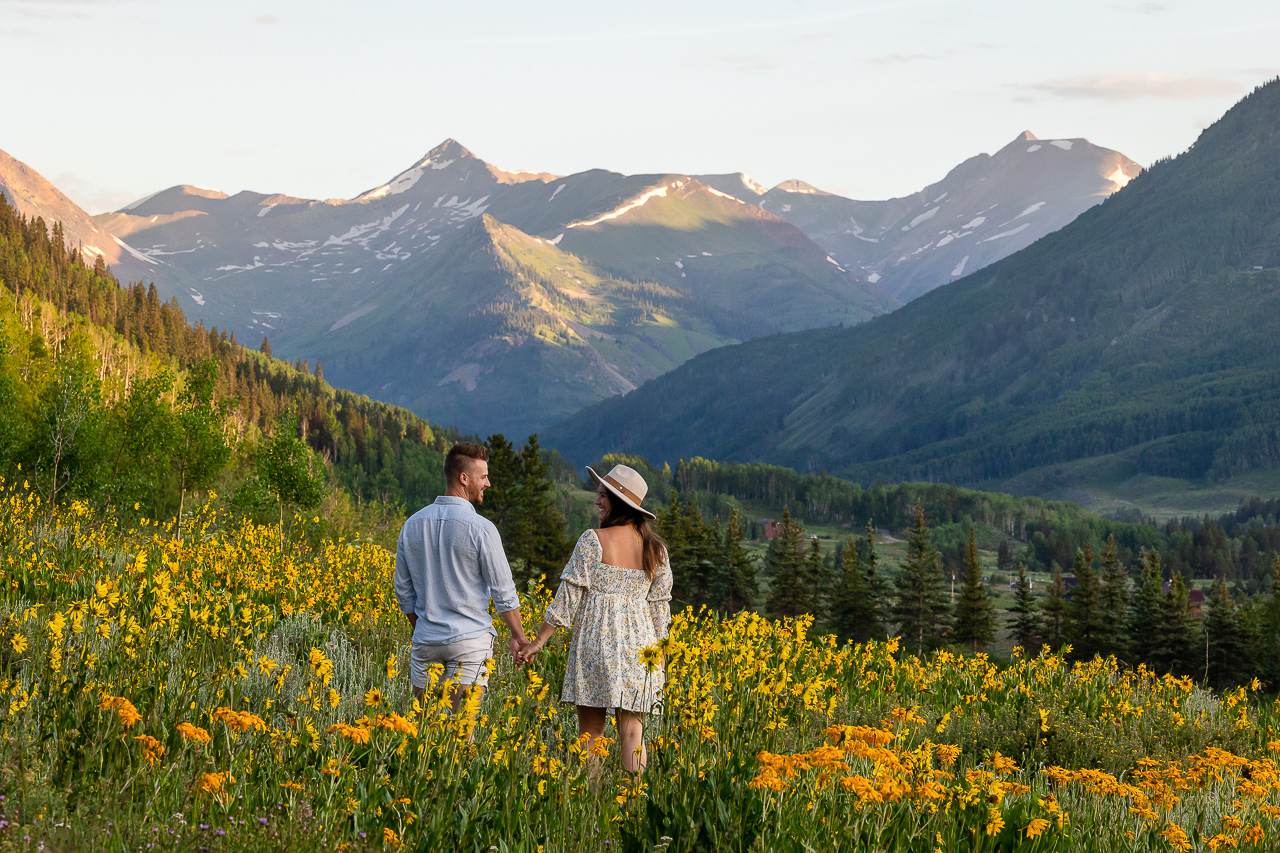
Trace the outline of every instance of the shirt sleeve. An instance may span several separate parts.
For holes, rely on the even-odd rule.
[[[664,552],[661,564],[650,586],[647,598],[656,637],[660,640],[666,638],[671,617],[670,604],[673,578],[668,555]]]
[[[555,596],[544,615],[544,621],[557,627],[570,628],[579,608],[583,595],[590,589],[589,574],[589,566],[593,565],[600,559],[601,553],[599,542],[593,531],[588,530],[580,538],[561,576],[560,583]]]
[[[508,561],[496,528],[491,525],[485,525],[480,528],[479,541],[479,560],[481,573],[488,586],[495,610],[500,613],[519,609],[520,603]]]
[[[406,544],[407,525],[402,531],[398,540],[394,578],[394,589],[400,611],[407,615],[417,614],[417,599],[409,564],[408,551]]]

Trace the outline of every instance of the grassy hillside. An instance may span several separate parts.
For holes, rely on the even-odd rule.
[[[1067,227],[1009,258],[860,327],[781,335],[706,354],[622,399],[605,401],[547,432],[548,442],[577,459],[617,450],[672,460],[697,454],[721,459],[766,460],[813,471],[823,468],[861,480],[933,480],[1000,488],[1027,471],[1122,452],[1132,454],[1133,474],[1205,482],[1276,466],[1280,417],[1280,351],[1275,321],[1280,293],[1280,169],[1280,81],[1248,95],[1177,159],[1162,161]]]

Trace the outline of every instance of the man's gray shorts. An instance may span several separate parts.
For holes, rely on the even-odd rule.
[[[414,643],[411,656],[410,669],[411,684],[417,689],[425,689],[428,683],[428,671],[433,664],[439,663],[445,666],[443,674],[436,682],[437,686],[447,680],[452,680],[455,685],[465,686],[474,685],[486,687],[488,683],[487,660],[493,657],[493,635],[485,634],[478,637],[461,640],[450,644],[436,645]]]

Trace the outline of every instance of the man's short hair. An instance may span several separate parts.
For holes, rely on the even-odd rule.
[[[446,482],[456,482],[461,474],[470,470],[472,465],[472,460],[488,462],[489,450],[487,446],[469,443],[457,443],[448,452],[445,459],[444,470]]]

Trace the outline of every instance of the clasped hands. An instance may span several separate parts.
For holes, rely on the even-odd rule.
[[[544,648],[544,642],[540,642],[523,637],[513,637],[510,644],[510,650],[518,668],[530,662]]]

